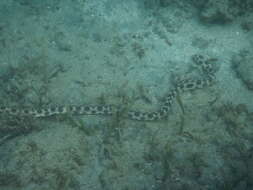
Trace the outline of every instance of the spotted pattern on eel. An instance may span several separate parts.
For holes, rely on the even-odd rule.
[[[213,84],[215,80],[215,70],[211,60],[202,55],[196,54],[191,57],[195,66],[199,67],[202,72],[205,76],[201,79],[185,79],[177,82],[174,88],[169,91],[166,97],[165,97],[159,110],[154,112],[129,111],[126,112],[125,116],[131,120],[148,121],[152,121],[159,120],[163,119],[167,117],[172,105],[173,101],[178,94],[188,91],[191,91],[197,89],[201,89],[205,87],[209,86]],[[61,106],[42,108],[39,109],[35,108],[20,109],[12,107],[0,107],[0,113],[6,113],[12,115],[26,116],[41,117],[46,117],[54,115],[63,114],[72,114],[95,115],[111,115],[119,113],[122,109],[122,107],[113,105],[82,105],[80,106]]]

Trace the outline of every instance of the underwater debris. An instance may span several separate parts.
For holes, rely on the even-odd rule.
[[[249,124],[252,123],[252,112],[250,112],[245,104],[241,104],[235,105],[230,102],[227,103],[217,108],[215,108],[215,113],[216,111],[217,116],[223,120],[226,126],[226,129],[231,135],[236,136],[237,136],[242,133],[242,129],[247,128],[251,125]]]
[[[222,24],[231,22],[235,20],[239,17],[246,14],[251,12],[253,9],[253,2],[250,0],[243,0],[245,1],[237,0],[221,0],[223,1],[217,0],[209,0],[209,1],[200,7],[200,19],[205,22],[208,23],[215,23]]]
[[[132,45],[132,49],[136,56],[140,59],[141,59],[145,56],[146,52],[145,53],[145,48],[143,48],[141,44],[137,42],[134,42]]]
[[[61,73],[66,71],[61,65],[57,64],[53,66],[46,63],[46,57],[42,55],[41,56],[31,57],[26,57],[25,55],[18,66],[6,65],[5,72],[1,72],[0,77],[1,96],[4,101],[5,102],[1,102],[1,110],[3,110],[6,104],[13,105],[14,101],[16,105],[12,106],[12,111],[17,111],[19,107],[23,107],[25,111],[29,106],[33,107],[35,106],[37,107],[43,104],[45,105],[49,103],[48,93],[48,89],[49,83]],[[17,136],[27,134],[32,131],[39,129],[42,123],[32,117],[24,117],[16,115],[9,115],[4,113],[0,113],[0,131],[2,139],[1,144],[8,140]],[[26,104],[25,108],[23,105]]]
[[[251,20],[247,20],[243,21],[242,20],[241,27],[245,32],[248,32],[252,30],[253,28],[253,18],[252,16]]]
[[[243,80],[242,81],[246,86],[249,90],[253,90],[253,56],[252,52],[245,50],[241,50],[238,54],[233,56],[232,59],[232,68],[236,73],[239,79]]]
[[[21,186],[21,182],[17,175],[13,174],[9,172],[6,172],[0,171],[0,190],[2,186],[3,187],[6,186],[15,187],[19,187]]]

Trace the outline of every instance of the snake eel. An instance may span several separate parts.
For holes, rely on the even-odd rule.
[[[161,104],[160,108],[156,111],[152,112],[132,111],[127,111],[124,113],[125,117],[132,120],[145,121],[152,121],[159,120],[163,119],[167,117],[172,105],[173,101],[178,94],[188,91],[192,91],[196,89],[201,89],[205,87],[209,86],[213,84],[215,80],[215,70],[211,60],[214,59],[209,59],[205,56],[198,54],[192,56],[193,63],[198,67],[199,67],[204,76],[200,79],[187,79],[176,82],[175,87],[171,89],[165,97]],[[53,115],[64,114],[72,114],[95,115],[114,115],[120,112],[123,109],[119,106],[113,105],[84,105],[76,106],[71,105],[69,106],[60,106],[41,108],[26,108],[4,107],[5,106],[0,107],[0,113],[4,113],[12,115],[24,116],[43,117],[48,117]]]

